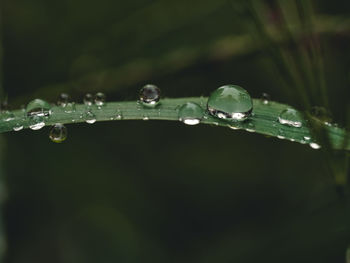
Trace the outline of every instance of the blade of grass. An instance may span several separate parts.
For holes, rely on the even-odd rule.
[[[205,113],[201,122],[205,124],[228,127],[235,129],[239,129],[256,132],[264,135],[281,138],[282,135],[285,139],[305,144],[311,142],[304,137],[312,137],[312,132],[308,126],[307,120],[302,120],[303,124],[300,128],[283,125],[278,122],[278,117],[283,110],[291,106],[271,101],[265,105],[261,99],[254,99],[254,107],[252,116],[249,120],[242,122],[235,122],[219,119]],[[135,101],[117,102],[111,102],[107,103],[99,110],[95,105],[91,109],[96,118],[96,121],[108,121],[120,119],[127,120],[142,120],[146,118],[152,120],[159,120],[178,121],[178,111],[181,105],[187,102],[194,102],[200,104],[205,110],[207,98],[203,97],[193,97],[191,98],[185,98],[163,99],[160,105],[153,109],[143,107]],[[85,122],[84,115],[88,109],[86,105],[81,104],[77,104],[75,112],[67,113],[61,107],[53,106],[51,115],[45,122],[46,125],[52,125],[56,123],[62,123],[64,124]],[[330,136],[330,140],[334,149],[345,149],[350,150],[350,140],[344,144],[343,140],[347,134],[346,131],[335,126],[328,126],[324,125],[324,128]],[[14,111],[15,119],[10,121],[0,120],[0,133],[11,131],[14,126],[23,125],[24,128],[28,128],[30,124],[30,119],[24,116],[25,112],[21,110]]]

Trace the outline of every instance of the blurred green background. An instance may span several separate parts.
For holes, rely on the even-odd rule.
[[[54,144],[48,138],[48,127],[36,132],[28,130],[1,136],[1,161],[7,192],[3,210],[4,231],[6,235],[6,254],[4,262],[208,262],[345,262],[346,249],[350,242],[350,217],[347,199],[337,192],[332,173],[322,152],[306,146],[249,133],[216,127],[200,126],[190,127],[174,122],[115,121],[105,123],[68,125],[69,137],[64,144]],[[208,96],[216,87],[231,83],[243,86],[256,98],[266,91],[277,101],[303,107],[295,83],[301,84],[312,105],[318,105],[319,93],[308,84],[318,85],[318,77],[325,78],[329,106],[336,121],[346,126],[350,76],[350,1],[314,1],[314,11],[308,14],[313,20],[313,31],[318,34],[322,48],[321,54],[325,66],[322,74],[304,75],[303,66],[298,64],[306,55],[299,51],[307,34],[297,39],[297,45],[291,45],[292,39],[283,37],[288,28],[276,29],[284,16],[293,35],[303,30],[302,17],[298,17],[298,1],[152,0],[111,1],[73,0],[52,1],[38,0],[1,0],[1,13],[3,60],[2,67],[4,94],[14,109],[37,97],[53,102],[62,91],[68,93],[79,103],[85,93],[101,91],[107,94],[108,100],[136,100],[138,89],[148,82],[160,86],[164,97]],[[288,52],[293,59],[287,66],[297,81],[291,83],[271,54],[276,49]],[[275,41],[273,45],[260,36],[246,7],[248,1],[262,18],[260,26],[270,32]],[[295,73],[294,69],[300,70],[302,77]],[[284,10],[281,15],[276,4]]]

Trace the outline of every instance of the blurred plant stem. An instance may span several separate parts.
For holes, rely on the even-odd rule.
[[[330,112],[330,108],[328,100],[327,88],[322,49],[318,31],[315,26],[315,16],[311,0],[280,1],[276,0],[270,1],[263,1],[249,0],[244,3],[248,14],[251,18],[256,33],[256,37],[265,43],[272,61],[279,75],[282,76],[282,82],[285,89],[292,98],[294,104],[307,111],[311,111],[313,106],[319,106],[323,107]],[[306,114],[305,117],[309,119],[314,136],[320,141],[323,146],[324,155],[330,171],[334,178],[335,184],[340,191],[342,195],[347,192],[348,162],[348,154],[345,152],[334,151],[331,146],[328,134],[325,131],[324,127],[313,121],[311,115]],[[276,33],[280,39],[287,39],[289,43],[286,45],[280,45],[276,40]]]
[[[295,98],[296,88],[303,98],[304,103],[300,106],[300,97],[288,103],[301,107],[306,103],[311,104],[302,89],[307,84],[299,76],[298,64],[293,59],[291,63],[295,64],[293,68],[289,67],[289,61],[294,58],[295,54],[285,51],[285,47],[290,46],[291,40],[286,34],[282,35],[272,26],[267,23],[265,30],[269,32],[269,36],[273,41],[266,42],[264,38],[257,34],[249,34],[231,35],[223,36],[215,41],[208,43],[203,43],[199,46],[188,46],[173,50],[164,54],[159,54],[153,57],[139,57],[117,67],[107,68],[87,74],[83,74],[66,82],[54,83],[46,86],[40,87],[30,94],[23,94],[16,98],[11,98],[12,104],[19,105],[26,103],[29,97],[33,98],[38,97],[52,98],[53,94],[58,94],[64,92],[79,94],[88,91],[106,91],[130,87],[141,82],[145,82],[192,67],[200,63],[212,63],[226,61],[264,51],[269,50],[274,53],[275,60],[279,65],[275,68],[281,73],[273,75],[276,79],[289,75],[286,79],[282,80],[282,86],[285,90],[288,98]],[[327,34],[349,29],[350,27],[350,19],[345,18],[339,21],[338,17],[331,17],[317,16],[315,19],[315,31],[319,34]],[[296,42],[300,41],[303,37],[303,32],[300,26],[293,25],[290,29]],[[276,52],[283,47],[283,53]],[[304,68],[311,70],[308,65]]]

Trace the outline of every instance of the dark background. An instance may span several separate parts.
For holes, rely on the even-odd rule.
[[[48,127],[36,132],[28,130],[6,134],[5,168],[8,194],[4,209],[7,250],[6,262],[214,262],[345,262],[345,251],[350,242],[349,216],[346,199],[337,193],[333,177],[322,153],[307,146],[226,128],[203,126],[187,127],[181,123],[149,121],[120,121],[103,123],[68,125],[69,137],[64,144],[54,144],[47,138]],[[158,85],[165,97],[207,96],[219,86],[232,83],[245,87],[254,98],[267,91],[276,101],[298,105],[298,97],[293,95],[293,87],[285,93],[267,47],[252,28],[250,18],[241,9],[241,1],[211,0],[186,0],[168,1],[133,0],[129,1],[109,0],[92,1],[72,0],[53,1],[41,0],[2,0],[3,85],[11,106],[17,108],[37,97],[53,102],[61,92],[69,93],[79,103],[85,93],[101,91],[107,94],[108,100],[136,100],[138,89],[148,82]],[[350,58],[350,1],[315,1],[315,30],[321,31],[328,96],[334,119],[346,125],[345,107],[349,102]],[[262,15],[269,17],[265,9],[258,9]],[[284,6],[295,1],[280,1]],[[283,48],[289,41],[278,44]]]

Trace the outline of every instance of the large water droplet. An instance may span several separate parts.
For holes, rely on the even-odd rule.
[[[180,121],[188,125],[198,125],[203,117],[204,112],[202,108],[196,103],[190,102],[188,102],[184,104],[179,108],[178,117]]]
[[[93,94],[92,96],[90,93],[86,93],[88,94],[85,94],[83,101],[85,105],[90,106],[93,104],[94,100]]]
[[[62,124],[56,123],[58,124],[53,125],[50,130],[49,135],[50,140],[56,143],[60,143],[66,140],[67,136],[67,128]]]
[[[279,114],[278,120],[281,124],[291,126],[300,128],[302,125],[302,118],[299,112],[294,109],[290,108],[286,108],[288,109],[283,110],[280,115]]]
[[[251,114],[253,107],[252,100],[248,92],[244,89],[238,86],[234,85],[227,85],[219,88],[212,93],[209,98],[207,104],[207,108],[210,114],[219,118],[237,121],[242,121],[248,118]]]
[[[96,121],[96,117],[94,113],[91,110],[87,110],[84,114],[83,118],[84,118],[86,123],[91,124],[95,123]]]
[[[104,93],[98,92],[95,96],[94,103],[95,101],[95,103],[99,108],[105,104],[106,99],[106,95]]]
[[[151,84],[147,84],[149,85],[146,85],[140,90],[139,94],[139,98],[143,105],[147,107],[154,107],[159,104],[161,91],[160,90],[157,86]]]
[[[30,115],[29,124],[29,128],[33,130],[38,130],[44,127],[45,125],[45,121],[44,116],[36,115],[32,115],[31,117]]]
[[[26,109],[27,116],[31,117],[32,116],[37,116],[46,117],[50,116],[51,112],[51,105],[47,102],[43,100],[39,99],[34,99],[36,100],[33,100],[27,104]]]

